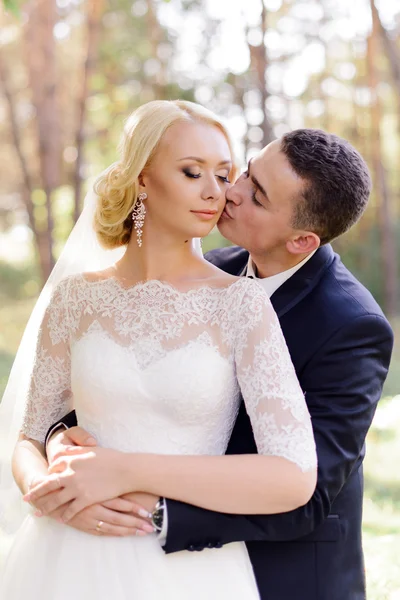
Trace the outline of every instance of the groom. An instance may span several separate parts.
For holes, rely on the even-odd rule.
[[[367,204],[371,185],[368,170],[362,158],[347,141],[318,130],[303,129],[294,131],[271,143],[249,162],[248,169],[226,193],[227,203],[218,225],[220,232],[237,246],[211,251],[205,258],[230,274],[257,278],[276,310],[311,414],[319,461],[318,480],[314,495],[305,506],[284,514],[251,516],[221,514],[170,500],[165,501],[167,521],[163,523],[164,551],[168,553],[184,550],[199,551],[237,541],[246,541],[262,600],[365,600],[365,583],[361,536],[364,444],[387,373],[393,344],[392,331],[380,308],[366,289],[350,274],[328,243],[349,229],[361,216]],[[226,452],[233,454],[257,452],[251,427],[243,402]],[[56,433],[49,445],[84,441],[85,431],[75,428],[70,431]],[[69,427],[77,424],[72,413],[62,421]],[[115,513],[114,523],[118,523],[119,513]]]

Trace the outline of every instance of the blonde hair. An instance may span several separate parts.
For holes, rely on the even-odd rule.
[[[234,163],[234,156],[231,138],[224,125],[214,113],[198,104],[186,101],[177,100],[173,101],[153,101],[143,105],[133,112],[126,122],[119,148],[121,158],[104,171],[95,182],[94,188],[98,198],[94,220],[94,228],[100,244],[106,249],[110,249],[125,245],[129,242],[133,225],[131,214],[136,203],[139,192],[139,177],[142,172],[150,163],[164,134],[171,125],[179,121],[200,122],[206,123],[216,127],[223,133],[228,143]],[[236,165],[234,164],[229,175],[233,178],[236,174]]]

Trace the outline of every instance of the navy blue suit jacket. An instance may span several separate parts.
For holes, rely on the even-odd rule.
[[[237,541],[245,541],[254,570],[262,600],[365,600],[365,581],[361,537],[363,483],[362,466],[365,438],[372,421],[389,365],[393,342],[392,330],[379,307],[371,295],[343,265],[338,255],[327,245],[319,249],[310,260],[274,293],[271,300],[276,311],[311,415],[319,460],[317,488],[307,505],[290,512],[277,515],[233,515],[214,512],[168,499],[168,535],[164,549],[168,553],[184,550],[197,551]],[[243,402],[226,452],[232,454],[253,453],[257,451],[249,419]],[[241,274],[248,261],[248,252],[237,246],[211,251],[205,258],[233,276]],[[62,421],[69,425],[76,423],[72,416]]]
[[[328,244],[319,249],[311,259],[273,294],[271,301],[277,313],[311,415],[319,460],[318,481],[315,493],[307,505],[288,513],[264,516],[248,516],[221,514],[168,500],[168,535],[165,550],[171,552],[186,549],[196,550],[242,540],[246,541],[262,600],[361,600],[365,598],[365,582],[361,538],[363,482],[362,467],[365,436],[370,426],[388,369],[393,343],[391,328],[371,294],[354,278]],[[243,402],[226,452],[232,454],[257,452],[249,419]],[[241,248],[234,247],[211,251],[205,258],[232,275],[240,275],[248,262],[248,252]]]

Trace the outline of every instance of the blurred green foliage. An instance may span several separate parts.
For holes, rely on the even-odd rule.
[[[40,290],[41,282],[37,266],[36,264],[26,264],[19,266],[9,263],[0,260],[0,305],[4,305],[7,303],[12,304],[13,302],[37,297]]]

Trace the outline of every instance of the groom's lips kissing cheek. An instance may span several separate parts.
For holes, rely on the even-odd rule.
[[[228,199],[220,218],[221,219],[226,218],[231,219],[235,218],[230,214],[229,210],[231,210],[231,204],[232,204]]]

